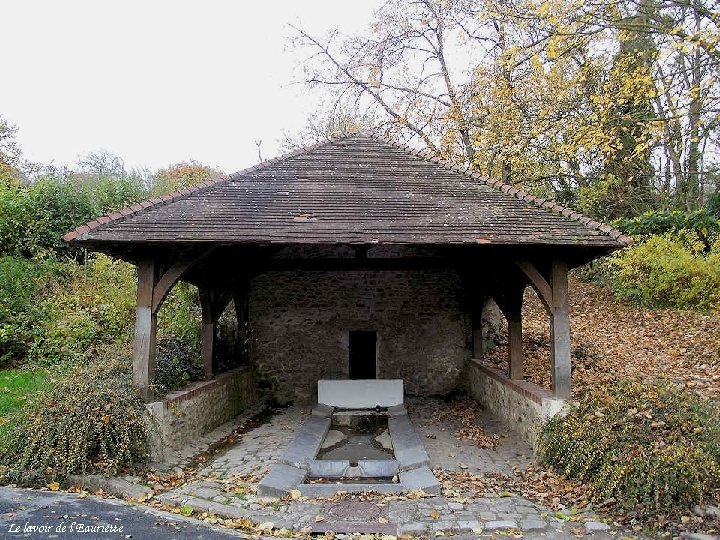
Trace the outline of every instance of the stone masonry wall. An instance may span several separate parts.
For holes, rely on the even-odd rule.
[[[178,391],[169,393],[164,400],[147,404],[147,409],[158,429],[161,440],[153,441],[153,451],[155,459],[162,457],[163,448],[179,448],[237,416],[257,399],[257,384],[251,368],[244,366],[216,376],[213,380],[196,382]]]
[[[349,330],[374,330],[377,335],[377,378],[403,378],[407,394],[443,394],[457,388],[466,362],[471,357],[470,322],[462,306],[462,287],[458,274],[445,270],[423,271],[364,271],[270,272],[256,277],[251,281],[249,307],[252,336],[251,361],[261,378],[270,382],[276,397],[282,401],[311,402],[316,399],[316,383],[318,379],[347,379],[349,367]]]
[[[506,374],[495,368],[485,366],[473,358],[467,365],[467,375],[466,379],[467,389],[474,399],[494,414],[504,420],[529,443],[537,450],[537,438],[539,429],[546,420],[560,413],[565,404],[564,400],[555,398],[543,388],[527,381],[511,380]]]

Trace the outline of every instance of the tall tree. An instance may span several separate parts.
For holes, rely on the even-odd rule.
[[[334,32],[324,39],[311,35],[300,27],[294,27],[297,46],[306,48],[313,54],[306,66],[306,82],[313,86],[332,87],[338,99],[377,118],[379,127],[391,135],[407,141],[418,141],[434,154],[466,163],[473,162],[474,156],[468,98],[469,69],[473,66],[466,61],[481,54],[482,39],[473,39],[481,34],[481,21],[467,16],[468,2],[453,0],[389,0],[376,13],[375,19],[368,34],[346,37]],[[455,41],[462,37],[467,41],[461,56]]]
[[[305,67],[308,84],[333,89],[337,100],[353,109],[374,110],[380,125],[390,134],[422,145],[438,156],[475,167],[486,175],[558,198],[604,218],[636,213],[657,204],[693,209],[702,203],[704,188],[718,163],[720,110],[718,59],[718,0],[600,0],[592,3],[572,0],[389,0],[378,12],[369,33],[344,38],[337,32],[322,40],[296,27],[297,42],[313,51]]]

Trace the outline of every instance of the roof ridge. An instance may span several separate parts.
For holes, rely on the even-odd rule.
[[[358,131],[348,135],[334,137],[290,151],[270,159],[265,160],[250,167],[223,176],[215,180],[206,181],[162,196],[150,198],[109,213],[77,227],[63,236],[64,241],[73,241],[80,235],[100,227],[110,222],[122,220],[129,216],[138,214],[149,208],[166,204],[189,197],[191,195],[205,191],[222,183],[228,182],[239,177],[268,167],[278,162],[307,153],[327,144],[331,144],[360,134]],[[371,137],[367,133],[362,136]]]
[[[377,141],[388,145],[392,147],[409,153],[420,159],[437,164],[451,171],[482,182],[486,185],[523,201],[529,202],[549,212],[559,214],[569,219],[580,223],[592,230],[601,232],[620,242],[629,245],[634,240],[621,231],[609,225],[594,219],[570,208],[559,204],[554,201],[535,196],[524,190],[498,180],[493,180],[471,169],[469,165],[461,166],[440,158],[425,150],[419,150],[393,140],[389,137],[373,133],[367,136]]]

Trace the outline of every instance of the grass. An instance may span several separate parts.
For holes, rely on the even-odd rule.
[[[22,407],[29,396],[50,386],[50,382],[47,372],[43,370],[11,369],[0,370],[0,437],[7,431],[9,418],[13,413]]]

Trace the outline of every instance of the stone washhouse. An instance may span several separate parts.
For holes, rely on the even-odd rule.
[[[406,394],[431,395],[465,389],[486,408],[506,420],[532,444],[537,423],[558,411],[571,393],[570,328],[568,314],[568,270],[626,245],[630,241],[619,232],[569,209],[375,136],[356,134],[305,148],[214,181],[141,203],[87,223],[64,237],[71,242],[136,264],[138,280],[133,377],[160,426],[166,447],[179,447],[233,417],[257,398],[258,385],[268,388],[280,402],[316,403],[318,379],[402,379]],[[202,356],[206,379],[157,400],[149,388],[154,377],[157,313],[169,291],[180,279],[198,286],[202,308]],[[545,307],[551,329],[552,393],[523,380],[522,319],[523,292],[527,286],[534,288]],[[490,298],[499,306],[508,323],[509,374],[482,364],[484,308]],[[239,341],[248,345],[238,352],[240,367],[220,374],[213,371],[216,323],[232,299],[238,322]]]

